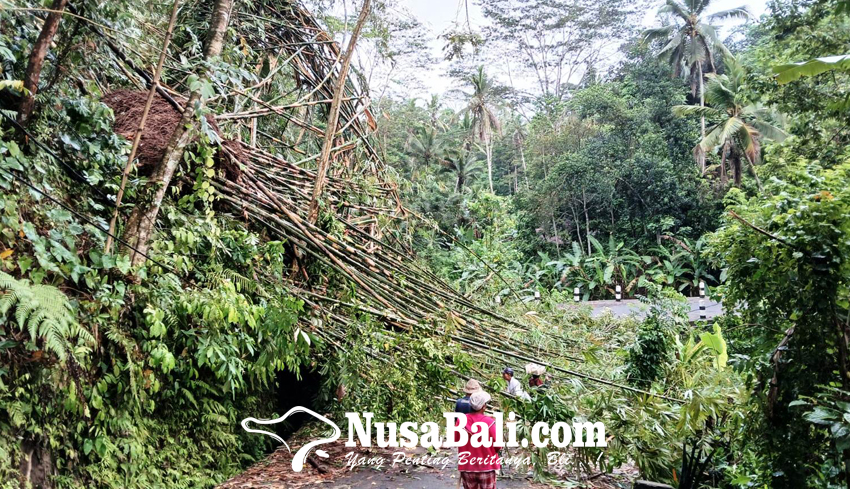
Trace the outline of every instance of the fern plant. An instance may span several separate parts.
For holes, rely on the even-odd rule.
[[[53,286],[32,284],[27,280],[18,280],[4,272],[0,272],[0,324],[17,325],[18,329],[27,332],[33,342],[43,340],[44,350],[53,353],[62,361],[66,360],[68,353],[72,348],[72,341],[94,344],[94,337],[76,322],[73,309],[68,299],[60,290]],[[9,314],[14,307],[14,314]]]

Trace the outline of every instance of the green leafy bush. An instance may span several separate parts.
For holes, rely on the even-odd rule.
[[[647,316],[638,328],[634,344],[628,348],[628,356],[626,362],[626,375],[630,382],[637,386],[648,387],[656,380],[662,377],[672,359],[672,348],[675,340],[682,329],[682,323],[687,323],[687,303],[683,303],[682,298],[669,291],[662,292],[657,300],[650,302],[650,309]]]

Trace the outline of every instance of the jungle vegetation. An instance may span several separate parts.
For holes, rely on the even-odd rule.
[[[850,4],[845,0],[771,0],[757,19],[744,6],[722,10],[712,1],[621,2],[613,0],[483,0],[473,3],[487,29],[466,15],[436,37],[394,0],[335,1],[219,0],[153,2],[85,0],[0,0],[0,487],[214,487],[272,450],[268,437],[249,436],[238,424],[246,416],[274,418],[296,401],[326,412],[369,411],[384,420],[438,419],[469,376],[494,393],[503,390],[500,369],[536,361],[548,366],[552,387],[534,393],[533,403],[497,394],[497,407],[519,413],[524,431],[536,421],[601,420],[613,436],[607,448],[576,449],[569,473],[551,473],[543,450],[533,452],[536,479],[576,481],[631,464],[645,477],[682,488],[850,488],[850,60]],[[646,304],[645,318],[592,317],[588,308],[571,304],[577,287],[582,301],[614,298],[615,287]],[[439,61],[454,88],[425,98],[412,96],[417,73]],[[687,296],[697,296],[701,281],[727,313],[710,322],[689,322]],[[442,61],[429,54],[429,40],[442,43]]]

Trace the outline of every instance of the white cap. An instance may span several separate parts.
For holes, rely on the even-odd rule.
[[[470,402],[471,406],[474,411],[479,411],[491,400],[491,396],[483,390],[479,390],[470,396]]]

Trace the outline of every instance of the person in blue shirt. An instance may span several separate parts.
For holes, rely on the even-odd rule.
[[[463,390],[466,395],[456,401],[456,405],[455,412],[466,414],[473,412],[473,410],[470,401],[470,396],[476,392],[481,391],[481,387],[478,381],[474,379],[469,379]]]

